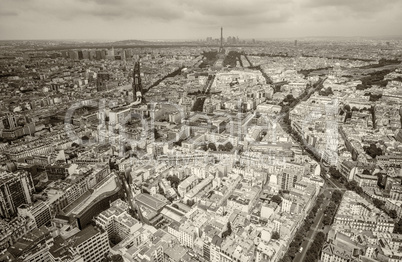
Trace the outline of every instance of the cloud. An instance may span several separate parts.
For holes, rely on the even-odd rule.
[[[228,16],[233,17],[239,17],[269,13],[271,11],[282,7],[290,1],[257,0],[252,1],[230,0],[222,0],[218,1],[212,0],[205,0],[201,1],[195,0],[185,0],[183,3],[189,8],[197,11],[205,15],[217,16],[222,17]]]
[[[0,6],[7,6],[20,10],[26,15],[40,14],[48,18],[52,17],[56,19],[69,20],[80,18],[87,19],[91,17],[107,20],[113,19],[118,20],[138,20],[142,19],[149,20],[153,19],[163,21],[168,21],[181,18],[185,15],[175,4],[171,5],[168,1],[126,0],[71,0],[67,1],[61,0],[0,0]]]
[[[182,0],[187,12],[189,20],[195,24],[198,23],[206,27],[222,25],[232,27],[242,27],[240,28],[252,27],[259,25],[288,22],[292,17],[292,0],[277,1],[273,0],[257,0],[251,1],[229,0],[219,0],[221,1],[207,0],[200,1],[194,0]]]
[[[292,16],[290,11],[292,0],[276,1],[278,0],[256,0],[252,1],[234,0],[222,0],[218,1],[214,0],[172,0],[168,1],[150,0],[119,0],[115,1],[101,0],[78,0],[83,4],[87,5],[83,14],[106,19],[112,18],[119,19],[132,19],[143,18],[149,20],[153,19],[156,20],[169,21],[181,19],[185,19],[189,22],[205,24],[207,26],[219,24],[244,26],[253,25],[261,23],[274,23],[287,21]]]
[[[375,14],[381,12],[390,8],[390,6],[401,3],[397,0],[363,0],[365,1],[359,0],[307,0],[303,6],[307,8],[324,8],[329,7],[336,8],[339,10],[348,11],[352,13],[370,13]]]
[[[3,16],[18,16],[18,13],[14,11],[12,11],[0,10],[0,17]]]
[[[184,16],[183,12],[174,5],[172,5],[167,1],[158,1],[136,0],[118,0],[114,1],[104,0],[78,0],[82,3],[87,4],[87,6],[84,10],[80,10],[81,14],[107,19],[112,17],[116,19],[125,19],[138,20],[139,18],[148,20],[152,19],[168,21],[178,19]]]
[[[76,38],[81,37],[105,37],[111,36],[121,39],[133,37],[140,39],[152,38],[201,37],[213,34],[221,26],[225,27],[227,33],[254,38],[260,38],[282,36],[293,34],[304,35],[329,34],[333,33],[358,34],[363,30],[368,34],[399,33],[395,25],[400,24],[402,19],[402,0],[396,0],[246,0],[67,0],[0,0],[0,16],[1,38],[14,37],[22,38],[35,36],[43,38],[57,36]]]

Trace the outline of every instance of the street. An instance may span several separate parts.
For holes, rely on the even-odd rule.
[[[322,221],[324,216],[324,212],[330,202],[332,191],[335,189],[339,190],[343,190],[341,184],[337,181],[333,181],[325,176],[328,171],[329,167],[325,166],[323,163],[319,162],[321,169],[321,173],[323,178],[325,182],[323,187],[321,191],[324,196],[324,200],[316,214],[314,221],[301,246],[303,248],[302,252],[298,252],[295,257],[293,261],[297,262],[301,262],[305,257],[307,252],[317,233],[323,231],[323,226]],[[284,117],[279,117],[280,121],[279,122],[283,130],[289,134],[297,144],[298,142],[301,148],[308,147],[310,146],[306,144],[305,145],[304,141],[300,142],[291,132],[291,126],[284,122]],[[306,95],[290,108],[288,110],[285,114],[287,114],[302,101],[307,98],[313,93],[318,90],[322,88],[323,83],[327,78],[323,78],[316,83],[315,87],[308,91]],[[309,154],[312,159],[314,159],[314,156],[310,154],[306,149],[305,152]]]
[[[322,204],[321,205],[319,210],[318,210],[312,226],[311,226],[310,230],[307,234],[301,246],[303,248],[302,252],[298,252],[295,257],[293,261],[298,262],[302,262],[307,252],[317,233],[323,231],[322,226],[323,228],[322,220],[324,216],[324,212],[327,206],[329,205],[331,197],[331,192],[334,190],[326,188],[325,184],[321,192],[324,194],[324,199]]]

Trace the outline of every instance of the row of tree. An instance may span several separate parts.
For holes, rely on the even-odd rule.
[[[319,231],[316,235],[312,244],[309,248],[304,259],[304,261],[313,262],[317,261],[319,258],[320,253],[326,241],[326,237],[324,233]],[[326,208],[324,212],[324,216],[323,223],[325,225],[331,225],[333,220],[333,218],[340,203],[342,199],[342,192],[337,190],[332,193],[332,195],[331,200],[329,204]]]
[[[332,95],[334,94],[331,87],[326,88],[328,89],[321,90],[319,91],[319,95],[322,96],[327,96]]]
[[[399,64],[402,62],[396,59],[395,60],[389,59],[382,59],[384,58],[380,59],[378,63],[376,64],[372,64],[365,66],[357,67],[360,69],[367,69],[383,67],[387,65]],[[373,61],[371,60],[366,60],[369,61]]]
[[[374,144],[370,144],[370,146],[364,146],[363,148],[367,154],[373,158],[374,159],[378,156],[384,155],[383,154],[383,153],[382,149],[376,146],[376,144],[372,143]]]
[[[231,224],[228,220],[227,225],[227,227],[226,232],[225,230],[222,234],[222,238],[224,239],[228,236],[230,236],[232,232]]]
[[[289,113],[291,109],[292,109],[301,101],[305,101],[315,92],[313,91],[319,90],[323,88],[323,85],[324,79],[320,79],[320,80],[313,84],[312,88],[315,89],[311,92],[309,92],[309,85],[305,90],[300,96],[299,98],[294,98],[292,94],[288,94],[285,98],[279,105],[283,106],[282,107],[281,113],[285,114],[283,122],[286,126],[281,127],[285,130],[291,130],[291,132],[295,135],[299,135],[291,129],[291,122],[289,117]],[[299,140],[300,144],[304,145],[303,139],[299,136],[297,137]],[[307,152],[313,154],[311,155],[316,155],[312,152]]]
[[[267,84],[273,84],[273,81],[272,80],[261,67],[261,65],[255,67],[253,68],[259,70],[262,74],[262,75],[265,79]]]
[[[330,67],[323,67],[321,68],[311,69],[307,69],[301,70],[296,73],[301,74],[302,74],[306,77],[309,76],[310,73],[315,71],[319,71],[326,70],[330,69]]]
[[[368,111],[372,114],[372,119],[374,127],[375,127],[375,113],[373,107],[367,108],[362,108],[359,110],[358,108],[354,107],[351,108],[349,105],[345,105],[341,111],[340,115],[343,115],[346,111],[345,122],[352,117],[352,115],[353,111],[357,111],[361,112]],[[372,96],[376,98],[372,98],[374,99],[380,99],[376,96]],[[370,96],[370,101],[372,101],[371,98]]]
[[[169,176],[166,178],[170,183],[173,188],[177,189],[180,182],[181,182],[179,178],[175,175],[171,176]]]
[[[281,239],[280,238],[280,234],[276,231],[274,231],[271,238],[275,240]]]
[[[313,242],[310,246],[303,261],[308,262],[314,262],[318,261],[321,250],[323,246],[326,241],[326,237],[324,233],[322,232],[318,232],[315,237]]]
[[[202,68],[206,68],[206,67],[214,65],[216,61],[218,58],[217,56],[218,52],[216,51],[210,51],[208,52],[204,52],[203,55],[203,61],[200,65],[199,67]]]
[[[372,72],[367,76],[366,76],[360,79],[362,82],[363,83],[356,86],[356,90],[364,90],[370,88],[371,88],[372,85],[377,85],[383,87],[384,87],[388,84],[388,80],[384,80],[385,75],[389,74],[392,71],[388,69],[385,70]]]
[[[322,194],[317,197],[317,199],[315,205],[312,209],[302,225],[297,232],[288,249],[284,256],[280,261],[283,262],[292,262],[297,253],[312,224],[313,224],[317,212],[323,201],[324,196]]]
[[[363,192],[362,188],[360,187],[356,181],[347,181],[347,179],[343,177],[341,173],[333,166],[332,165],[329,169],[329,174],[330,172],[331,177],[337,180],[346,187],[347,190],[351,190],[357,192],[358,194],[362,194]],[[365,171],[366,173],[370,171],[366,170],[362,172],[364,173]]]
[[[195,203],[195,201],[193,200],[187,200],[187,203],[186,204],[190,207],[192,207]]]
[[[195,102],[191,111],[196,112],[203,112],[203,108],[206,98],[207,97],[198,97]]]
[[[397,223],[395,225],[393,233],[400,234],[402,234],[402,219],[399,219]]]
[[[302,138],[300,134],[296,133],[293,129],[291,129],[291,133],[296,139],[302,147],[315,161],[319,162],[321,161],[320,156],[321,156],[316,150],[314,147],[307,145],[306,141]],[[284,123],[286,120],[285,118]],[[290,123],[290,120],[289,121]]]
[[[201,146],[201,150],[202,149],[205,151],[209,150],[214,151],[223,151],[230,152],[234,148],[232,144],[230,142],[226,142],[228,143],[218,145],[218,147],[213,143],[205,144]]]
[[[253,56],[268,57],[289,57],[288,53],[284,53],[280,52],[276,54],[262,53],[250,54]]]
[[[241,56],[240,58],[241,54],[239,52],[235,51],[230,51],[226,57],[225,58],[223,62],[223,66],[237,67],[236,66],[238,60],[239,62],[242,67]]]
[[[381,93],[379,94],[365,93],[364,96],[369,96],[369,98],[370,96],[369,101],[374,102],[378,101],[381,97],[382,99],[382,95]]]
[[[354,191],[358,194],[363,197],[367,197],[364,192],[362,188],[360,187],[356,181],[347,181],[335,167],[330,167],[329,171],[331,175],[334,179],[336,179],[342,183],[346,188],[348,190]],[[398,216],[396,210],[387,210],[385,207],[385,202],[381,200],[375,198],[371,198],[371,200],[374,206],[386,213],[393,219],[396,219]],[[385,188],[382,184],[382,179],[384,174],[380,173],[376,174],[378,178],[377,185],[382,188]],[[364,169],[363,174],[369,175],[372,173],[369,171]],[[402,232],[402,220],[401,222],[401,234]]]
[[[284,99],[279,105],[284,106],[284,105],[288,105],[292,108],[300,101],[296,99],[292,94],[288,94]]]
[[[323,224],[326,225],[331,225],[334,217],[336,213],[338,207],[342,199],[342,192],[338,190],[337,190],[332,193],[331,201],[324,211],[324,215]]]
[[[277,203],[279,206],[282,202],[282,198],[278,195],[274,195],[271,199],[271,201]]]
[[[124,262],[124,260],[122,256],[118,254],[116,255],[107,256],[106,254],[105,258],[102,259],[101,262]]]

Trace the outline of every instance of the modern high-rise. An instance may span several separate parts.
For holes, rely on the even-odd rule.
[[[222,239],[217,235],[215,235],[212,240],[211,242],[210,249],[210,261],[213,262],[217,262],[221,261],[221,257],[220,255],[221,251]]]
[[[278,174],[278,178],[277,180],[279,185],[282,190],[289,190],[293,188],[294,188],[295,184],[301,179],[301,174],[299,174],[293,171],[289,170],[285,170],[284,172]]]
[[[74,247],[77,251],[83,258],[84,262],[88,262],[101,261],[109,251],[110,248],[109,245],[108,235],[106,231],[103,231],[91,225],[84,229],[67,240],[67,242],[72,242]]]
[[[69,53],[69,58],[73,60],[77,60],[79,59],[78,55],[78,51],[76,50],[70,50],[68,51]]]
[[[15,116],[13,115],[7,115],[3,120],[2,118],[2,122],[4,129],[12,129],[16,127],[17,125],[17,121]]]
[[[98,92],[107,90],[107,84],[110,79],[110,74],[107,72],[98,72],[96,80],[96,84],[97,90]]]
[[[141,223],[129,215],[127,211],[129,207],[127,203],[119,199],[112,203],[110,208],[104,211],[97,216],[94,220],[97,226],[98,226],[107,232],[109,239],[111,243],[116,244],[123,240],[129,236],[132,235],[142,227]]]
[[[52,218],[51,213],[50,207],[47,202],[41,201],[39,201],[32,205],[28,205],[24,204],[18,207],[18,212],[20,216],[25,217],[29,217],[35,221],[37,229],[44,225],[49,225]]]
[[[20,205],[25,204],[32,204],[33,182],[30,173],[20,171],[15,173],[10,173],[6,172],[0,173],[0,217],[9,218],[13,216],[17,213],[17,209]]]

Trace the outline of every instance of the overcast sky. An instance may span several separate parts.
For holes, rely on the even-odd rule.
[[[224,35],[255,39],[313,36],[368,36],[401,35],[402,29],[402,0],[0,0],[0,39],[141,39],[205,39],[208,35],[218,39],[220,26],[224,26]]]

